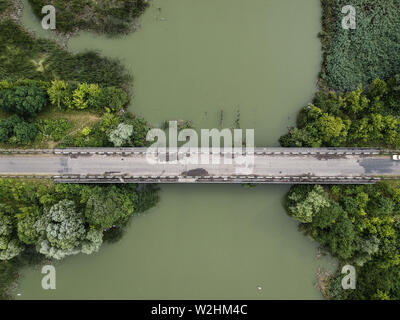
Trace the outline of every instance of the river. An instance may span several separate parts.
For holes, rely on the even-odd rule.
[[[114,39],[83,32],[69,41],[69,49],[78,52],[93,48],[108,56],[120,58],[134,76],[134,95],[130,110],[159,126],[165,120],[192,120],[196,128],[233,127],[238,114],[241,128],[255,129],[255,141],[258,146],[276,146],[278,138],[294,122],[298,110],[312,99],[321,62],[320,44],[317,35],[320,30],[320,0],[250,0],[153,0],[150,7],[140,19],[140,27],[135,33]],[[17,290],[21,299],[289,299],[322,299],[318,290],[314,288],[317,267],[333,268],[334,262],[328,258],[316,259],[317,245],[297,231],[297,223],[286,215],[282,202],[288,186],[265,185],[250,189],[236,185],[166,185],[161,187],[161,200],[157,207],[132,220],[122,240],[114,244],[105,244],[98,254],[70,257],[57,264],[57,290],[42,290],[40,269],[25,269]],[[40,24],[25,1],[22,23],[42,36],[49,36],[47,31],[40,30]]]

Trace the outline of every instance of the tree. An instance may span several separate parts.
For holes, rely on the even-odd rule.
[[[23,121],[18,123],[17,123],[14,128],[14,132],[15,138],[17,143],[22,144],[26,144],[32,141],[36,138],[38,131],[37,127],[35,123],[30,123]]]
[[[314,213],[312,219],[312,226],[315,227],[321,228],[323,229],[328,227],[335,223],[337,219],[340,215],[344,214],[344,212],[340,205],[334,202],[331,202],[329,206],[325,207],[322,207],[319,211]]]
[[[35,85],[23,85],[8,89],[0,89],[0,105],[3,110],[7,112],[12,112],[24,117],[29,117],[34,116],[43,109],[47,102],[46,93],[43,89]]]
[[[315,125],[317,129],[322,140],[327,143],[331,142],[335,138],[337,138],[341,136],[345,138],[347,135],[346,125],[342,119],[338,117],[333,116],[325,113],[315,121]]]
[[[12,234],[13,230],[13,218],[12,220],[13,211],[11,207],[3,204],[0,204],[0,250],[5,250],[7,247],[8,243],[11,239]]]
[[[352,257],[354,252],[356,248],[356,244],[353,242],[356,238],[356,233],[353,225],[350,219],[345,215],[341,215],[334,224],[332,224],[328,232],[323,234],[317,239],[323,243],[323,244],[328,246],[333,254],[344,260]]]
[[[110,132],[109,137],[109,141],[113,143],[115,147],[129,146],[133,132],[133,126],[128,124],[120,123],[117,128]]]
[[[373,100],[381,100],[388,92],[388,87],[385,81],[379,79],[375,79],[371,84],[369,88],[368,93],[369,97]]]
[[[362,85],[358,85],[360,86],[354,91],[352,91],[345,95],[344,100],[344,106],[345,110],[351,114],[357,114],[359,113],[368,107],[370,101],[369,100],[363,93]]]
[[[133,214],[136,196],[134,193],[126,192],[115,186],[107,188],[95,188],[88,199],[85,212],[85,216],[90,225],[102,230],[111,228],[114,225],[127,220],[127,218]]]
[[[41,213],[39,207],[35,206],[31,206],[27,207],[23,207],[19,210],[22,212],[16,215],[17,219],[17,232],[19,240],[24,243],[30,245],[36,244],[40,237],[40,233],[38,231],[36,227],[36,221],[40,219]]]
[[[120,111],[129,101],[128,95],[127,95],[125,91],[119,88],[113,87],[105,87],[107,88],[102,88],[100,94],[99,94],[95,104],[96,109],[97,108],[109,108],[111,111],[116,112]]]
[[[66,82],[62,80],[56,80],[52,81],[51,86],[47,91],[50,100],[53,105],[56,105],[59,109],[64,108],[71,107],[72,101],[72,94]]]
[[[20,244],[17,239],[11,239],[7,244],[7,245],[4,250],[0,250],[0,260],[9,260],[19,255],[24,249]]]
[[[14,223],[14,211],[9,205],[0,204],[0,260],[9,260],[13,258],[19,254],[24,249],[17,239],[13,239]]]
[[[96,101],[98,101],[98,98],[100,94],[101,90],[97,84],[80,83],[77,88],[73,92],[73,104],[74,108],[79,109],[85,109],[89,107],[91,108],[96,107]]]
[[[76,211],[75,202],[65,199],[52,206],[46,215],[37,221],[36,225],[37,231],[42,235],[42,239],[39,244],[39,252],[50,258],[61,259],[69,255],[77,254],[81,252],[89,254],[98,250],[102,243],[102,230],[86,230],[84,218],[82,214]]]
[[[16,115],[14,115],[6,119],[0,121],[0,142],[6,143],[13,136],[14,132],[14,128],[16,124],[22,122],[23,120]]]
[[[288,199],[295,204],[289,207],[289,214],[293,217],[299,221],[303,223],[308,223],[313,221],[313,216],[317,213],[323,208],[330,207],[330,203],[324,190],[320,185],[315,185],[313,189],[304,196],[296,192],[296,188],[295,190],[289,194]]]

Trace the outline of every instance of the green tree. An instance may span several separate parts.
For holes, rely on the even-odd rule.
[[[289,206],[289,214],[293,217],[299,221],[303,223],[308,223],[313,221],[313,216],[317,213],[323,208],[330,207],[330,203],[326,193],[320,185],[315,185],[311,191],[306,194],[306,196],[298,192],[294,188],[287,198],[294,204]]]
[[[333,116],[325,113],[315,121],[315,125],[317,129],[322,140],[327,143],[332,141],[333,139],[342,136],[344,139],[347,135],[347,130],[346,125],[342,119],[338,117]]]
[[[86,231],[82,215],[76,211],[74,202],[69,200],[63,200],[51,207],[49,211],[40,221],[37,225],[37,231],[43,234],[43,239],[39,244],[39,252],[50,258],[61,259],[69,255],[79,254],[79,252],[90,253],[96,251],[100,248],[102,241],[99,240],[102,236],[101,231]]]
[[[72,94],[66,82],[62,80],[53,80],[50,87],[47,91],[50,101],[53,105],[56,105],[59,109],[71,107],[72,105]]]
[[[23,85],[8,89],[0,89],[0,105],[3,110],[9,112],[15,113],[21,116],[28,117],[34,116],[41,111],[46,104],[47,100],[46,93],[43,89],[33,85],[29,86]]]
[[[38,134],[38,130],[36,124],[23,121],[18,123],[14,126],[14,134],[16,142],[20,144],[26,144],[34,140]]]
[[[23,247],[17,239],[13,238],[14,224],[15,226],[14,217],[14,210],[9,205],[0,204],[0,260],[9,260],[17,256],[21,252],[23,251]]]
[[[37,229],[35,223],[41,218],[41,213],[39,207],[35,206],[30,206],[28,207],[23,207],[19,210],[22,212],[16,215],[17,219],[17,231],[19,240],[24,243],[30,245],[36,244],[40,238],[40,234]]]
[[[73,104],[74,108],[79,109],[85,109],[89,107],[91,108],[96,107],[96,101],[98,101],[98,98],[100,94],[101,90],[97,84],[80,83],[77,88],[73,92]]]
[[[119,112],[124,106],[128,104],[129,100],[127,93],[123,90],[119,88],[113,87],[106,87],[102,88],[100,93],[97,97],[94,107],[100,109],[108,108],[111,111],[115,112]]]
[[[126,192],[122,189],[113,186],[109,188],[97,188],[92,191],[90,196],[88,199],[85,211],[85,216],[90,225],[102,230],[111,228],[114,225],[126,221],[134,212],[134,210],[136,195],[130,192]]]

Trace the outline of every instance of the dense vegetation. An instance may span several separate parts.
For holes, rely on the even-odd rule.
[[[356,266],[357,278],[357,286],[355,290],[343,290],[341,286],[342,275],[338,272],[331,280],[326,295],[331,298],[340,299],[400,299],[400,184],[393,184],[383,183],[375,186],[371,185],[350,186],[340,185],[325,187],[319,185],[309,186],[296,186],[292,187],[287,197],[288,213],[302,223],[299,228],[330,251],[340,261],[340,265],[350,264]]]
[[[36,181],[26,180],[0,179],[0,270],[4,269],[4,278],[9,274],[9,282],[0,282],[0,286],[8,286],[11,279],[15,279],[17,274],[14,270],[14,263],[18,263],[17,257],[26,251],[32,255],[42,255],[47,258],[61,259],[67,256],[82,253],[88,254],[98,251],[103,241],[103,236],[108,236],[124,226],[132,215],[145,211],[157,203],[158,197],[155,189],[150,186],[140,189],[135,185],[95,185],[53,184],[50,180]]]
[[[298,127],[290,129],[288,133],[280,138],[281,145],[287,147],[349,147],[353,146],[364,147],[374,146],[396,148],[400,148],[400,74],[386,81],[377,79],[372,82],[367,91],[363,91],[361,85],[357,90],[346,93],[327,92],[322,91],[317,94],[313,102],[302,110],[298,118]]]
[[[43,6],[51,4],[56,8],[57,16],[57,31],[66,33],[84,29],[101,33],[114,34],[126,33],[131,31],[134,19],[141,15],[147,6],[147,1],[143,0],[117,0],[113,1],[103,0],[94,1],[82,0],[29,0],[35,14],[39,17],[43,17],[41,11]]]
[[[55,80],[51,82],[31,80],[20,80],[13,82],[2,80],[0,84],[0,109],[4,111],[3,118],[0,122],[0,143],[7,147],[29,147],[50,146],[66,147],[70,146],[85,147],[118,146],[146,146],[146,133],[151,127],[143,120],[123,111],[129,100],[125,91],[117,87],[101,87],[97,84],[70,82]],[[94,121],[81,121],[93,117]],[[46,108],[43,117],[40,112]],[[74,118],[67,119],[72,115],[78,115]],[[80,113],[86,111],[85,115]]]
[[[377,1],[373,0],[321,0],[323,8],[323,30],[321,37],[324,53],[324,59],[321,76],[326,86],[332,89],[343,91],[356,89],[359,84],[367,85],[377,78],[386,79],[393,75],[393,70],[400,70],[400,18],[400,2],[396,0]],[[344,15],[340,10],[347,5],[352,5],[356,10],[356,30],[344,30],[341,25]]]
[[[118,61],[102,57],[97,53],[71,54],[50,40],[37,39],[19,26],[17,16],[11,16],[13,3],[7,0],[0,0],[0,146],[10,148],[66,147],[135,146],[145,146],[149,123],[124,110],[128,104],[132,78]],[[0,179],[0,299],[12,298],[12,287],[18,277],[19,267],[40,262],[44,259],[61,259],[67,256],[82,253],[88,254],[98,251],[103,241],[116,241],[121,237],[123,228],[132,215],[146,211],[158,202],[157,190],[151,186],[121,185],[55,185],[49,180],[24,180]],[[59,31],[69,32],[73,26],[94,29],[99,32],[116,33],[128,31],[133,18],[144,10],[144,1],[99,1],[95,2],[75,1],[49,1],[58,8],[57,25]],[[37,13],[41,15],[42,1],[31,1]],[[91,19],[86,18],[88,13],[92,13]],[[71,17],[66,10],[76,14]]]
[[[0,79],[13,81],[21,79],[26,79],[50,81],[56,79],[62,79],[66,81],[74,81],[90,83],[95,83],[102,87],[114,86],[128,90],[131,84],[131,77],[121,63],[116,60],[103,57],[94,52],[89,52],[77,54],[73,54],[66,51],[55,43],[49,40],[35,38],[9,17],[0,21]]]

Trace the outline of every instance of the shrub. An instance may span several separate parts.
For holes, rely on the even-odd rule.
[[[14,128],[14,135],[15,139],[18,144],[26,144],[34,140],[35,140],[36,137],[38,133],[38,130],[36,124],[23,121],[16,124]]]
[[[63,139],[72,126],[72,124],[65,119],[45,119],[43,120],[38,120],[37,123],[38,128],[43,137],[47,138],[47,137],[54,141],[59,141]]]

